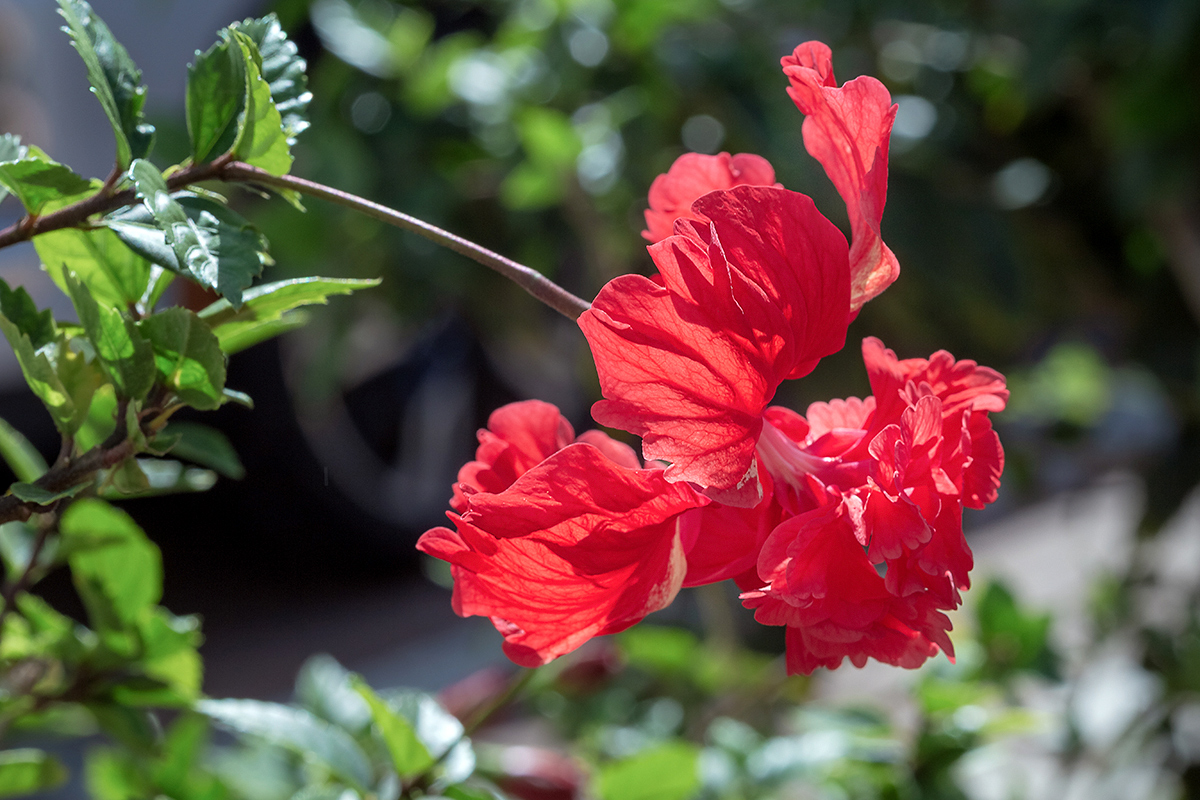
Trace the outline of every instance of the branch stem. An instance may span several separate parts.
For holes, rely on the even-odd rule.
[[[293,190],[306,195],[320,198],[355,210],[377,220],[414,233],[461,254],[497,272],[515,283],[535,298],[572,320],[577,319],[591,304],[564,289],[534,270],[477,244],[419,219],[366,199],[328,186],[290,175],[276,176],[248,164],[233,162],[221,170],[221,179],[228,181],[240,181]]]
[[[175,190],[207,180],[249,183],[291,190],[350,208],[385,223],[412,232],[463,255],[497,272],[515,283],[535,298],[572,320],[590,308],[590,303],[566,290],[533,269],[424,221],[361,197],[315,182],[289,175],[277,176],[248,164],[222,157],[212,162],[189,166],[170,175],[166,180],[169,189]],[[115,180],[111,177],[97,193],[44,216],[29,215],[0,231],[0,248],[29,240],[38,235],[66,228],[86,226],[90,217],[140,202],[133,188],[114,192]]]

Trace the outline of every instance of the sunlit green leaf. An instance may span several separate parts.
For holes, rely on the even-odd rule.
[[[231,41],[242,50],[247,87],[246,103],[241,119],[239,136],[232,150],[238,159],[276,175],[286,174],[290,169],[293,160],[289,149],[288,135],[284,132],[282,118],[272,99],[271,88],[262,75],[262,59],[255,42],[240,29],[230,28]]]
[[[194,64],[188,66],[186,113],[193,158],[197,163],[208,161],[228,151],[238,138],[240,116],[245,108],[246,84],[244,59],[239,47],[223,38],[203,53],[198,53]]]
[[[63,292],[69,292],[65,273],[73,272],[102,306],[109,308],[127,308],[146,299],[153,267],[148,260],[135,253],[110,230],[103,228],[91,229],[65,228],[36,236],[33,242],[46,271]]]
[[[603,800],[684,800],[694,795],[700,788],[700,778],[697,770],[698,748],[690,743],[674,740],[624,759],[602,766],[599,771],[595,785],[596,794]]]
[[[473,773],[475,765],[475,755],[470,741],[464,737],[464,729],[462,723],[447,711],[431,696],[425,692],[406,690],[392,690],[379,693],[389,709],[404,717],[412,727],[421,743],[433,758],[439,761],[438,767],[441,779],[450,783],[456,783],[466,779]]]
[[[355,678],[352,685],[367,703],[370,709],[373,721],[387,748],[393,767],[401,778],[411,778],[421,773],[433,765],[434,760],[429,751],[419,738],[409,721],[394,711],[372,691],[370,687],[360,678]]]
[[[140,800],[150,795],[151,789],[131,755],[112,748],[101,747],[88,750],[85,765],[85,780],[89,795],[96,800]]]
[[[143,611],[155,605],[162,596],[162,565],[160,551],[145,535],[129,515],[101,500],[89,498],[77,501],[68,508],[60,523],[61,534],[66,543],[81,546],[68,558],[76,586],[95,626],[120,629],[133,626]],[[104,546],[96,548],[82,547],[97,539],[110,541]]]
[[[145,101],[145,87],[141,85],[141,75],[125,49],[114,37],[103,21],[98,18],[85,0],[59,0],[60,13],[67,22],[73,45],[85,63],[90,83],[108,118],[115,134],[118,166],[123,168],[136,158],[143,158],[152,147],[155,129],[145,121],[142,109]]]
[[[277,16],[272,13],[262,18],[246,20],[234,26],[248,37],[256,46],[261,56],[261,75],[269,86],[271,98],[281,116],[282,128],[289,144],[294,144],[297,135],[309,127],[307,111],[312,94],[307,90],[306,61],[298,55],[298,49],[282,29]]]
[[[155,365],[153,348],[139,332],[133,320],[116,310],[100,305],[85,286],[72,275],[67,273],[64,278],[80,321],[109,377],[119,393],[126,398],[142,400],[154,384]]]
[[[119,472],[114,471],[112,485],[107,489],[98,494],[107,499],[126,499],[184,493],[205,492],[214,487],[218,479],[216,473],[210,470],[187,466],[180,462],[169,459],[137,458],[125,461],[123,467],[129,471],[128,477],[122,479]]]
[[[28,336],[6,317],[0,314],[0,328],[12,347],[27,383],[36,396],[44,403],[59,429],[70,435],[77,429],[82,420],[74,398],[61,379],[45,349],[35,350]],[[63,348],[51,343],[45,348],[55,348],[60,355]]]
[[[0,456],[20,481],[33,482],[48,470],[48,466],[45,460],[24,435],[11,426],[7,421],[0,419]]]
[[[30,214],[39,214],[50,202],[89,194],[92,188],[91,182],[76,174],[68,167],[48,159],[27,157],[17,161],[0,162],[0,183],[16,197]],[[30,153],[39,152],[30,147]]]
[[[174,392],[181,401],[199,409],[214,409],[223,403],[222,391],[226,376],[225,357],[216,338],[200,318],[188,310],[176,307],[155,314],[137,323],[140,331],[152,343],[160,382]]]
[[[47,790],[55,787],[66,781],[68,774],[66,768],[54,757],[40,750],[30,748],[0,751],[0,797],[11,797],[30,794]]]
[[[363,280],[312,277],[260,285],[243,293],[243,305],[236,309],[226,300],[219,300],[199,312],[199,316],[210,326],[227,354],[235,353],[284,329],[295,327],[285,317],[286,312],[307,305],[327,303],[330,296],[350,293],[357,290],[378,285],[379,279]]]
[[[326,766],[332,773],[353,786],[363,788],[371,781],[370,762],[359,746],[349,734],[304,710],[279,704],[248,700],[201,700],[196,705],[197,710],[238,733],[259,738],[301,754]]]

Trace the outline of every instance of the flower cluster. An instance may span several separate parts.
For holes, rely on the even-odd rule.
[[[645,466],[631,448],[596,430],[577,436],[555,407],[539,401],[518,402],[495,411],[481,435],[477,459],[461,469],[449,516],[455,528],[436,528],[423,535],[418,548],[452,564],[456,613],[489,616],[505,639],[505,652],[517,663],[533,667],[571,651],[593,636],[620,631],[670,602],[681,587],[734,579],[759,623],[786,626],[789,672],[876,660],[913,668],[941,649],[952,656],[947,615],[968,585],[973,558],[961,531],[962,507],[980,508],[996,497],[1004,454],[987,414],[1003,409],[1008,395],[1001,374],[941,351],[926,359],[901,360],[874,337],[862,343],[873,395],[813,404],[804,415],[769,404],[783,380],[800,378],[844,345],[848,326],[860,308],[897,278],[900,266],[879,231],[886,194],[888,141],[895,109],[883,84],[867,76],[837,86],[827,46],[809,41],[782,60],[790,95],[805,117],[802,137],[847,204],[851,242],[804,195],[781,188],[766,160],[754,155],[684,155],[651,186],[646,232],[657,275],[622,275],[605,286],[579,322],[595,359],[603,397],[592,409],[597,422],[641,436]]]

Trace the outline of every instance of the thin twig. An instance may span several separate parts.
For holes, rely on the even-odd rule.
[[[288,175],[276,176],[248,164],[233,162],[221,171],[220,177],[227,181],[238,181],[291,189],[306,195],[317,197],[351,208],[375,219],[417,234],[438,244],[468,257],[508,278],[540,301],[573,320],[590,308],[590,303],[567,291],[536,271],[479,245],[424,221],[363,198],[325,185]]]

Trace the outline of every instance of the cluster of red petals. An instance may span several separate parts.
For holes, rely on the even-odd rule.
[[[926,359],[899,359],[874,338],[863,340],[863,355],[873,395],[813,404],[804,415],[769,405],[782,381],[807,375],[823,357],[841,349],[856,311],[895,279],[899,264],[878,233],[886,192],[887,144],[895,108],[882,84],[865,76],[837,87],[826,46],[810,41],[783,60],[793,99],[805,114],[804,140],[848,205],[852,244],[816,210],[810,198],[775,185],[771,165],[754,155],[684,156],[651,189],[646,232],[656,276],[621,275],[604,287],[579,323],[595,358],[603,398],[591,409],[597,422],[641,436],[645,469],[632,449],[595,430],[578,437],[555,407],[532,400],[498,409],[480,435],[476,458],[460,471],[448,527],[424,534],[418,548],[453,565],[455,610],[461,615],[488,615],[505,638],[505,651],[515,662],[533,667],[574,649],[593,636],[622,630],[670,602],[681,587],[734,579],[759,623],[786,626],[790,673],[869,659],[914,668],[939,651],[953,655],[947,615],[968,588],[972,557],[961,528],[963,507],[979,508],[996,498],[1004,455],[988,415],[1004,408],[1008,394],[1001,374],[941,351]]]
[[[648,248],[659,271],[657,281],[637,275],[620,276],[605,286],[578,322],[593,350],[604,398],[592,408],[597,422],[642,436],[644,457],[669,462],[666,478],[702,485],[711,498],[733,505],[754,506],[763,497],[753,455],[765,408],[784,379],[807,375],[821,358],[842,349],[849,320],[849,289],[846,240],[806,196],[778,187],[741,186],[705,195],[692,205],[696,219],[677,222],[677,233]]]
[[[505,638],[504,652],[522,666],[537,666],[575,649],[593,636],[617,632],[670,603],[682,585],[686,567],[677,521],[681,512],[709,502],[688,486],[668,484],[660,470],[642,470],[631,450],[596,430],[575,439],[570,426],[555,407],[537,400],[504,406],[492,415],[488,430],[481,431],[477,459],[463,468],[457,488],[460,513],[448,514],[456,529],[435,528],[422,535],[417,548],[451,564],[454,581],[453,607],[457,614],[489,616]],[[546,456],[530,465],[540,452]]]

